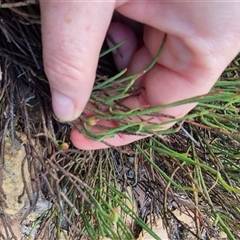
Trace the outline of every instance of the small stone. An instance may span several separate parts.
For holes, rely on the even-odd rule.
[[[14,214],[18,213],[21,208],[22,208],[24,204],[24,200],[20,202],[18,202],[18,197],[22,194],[24,185],[22,177],[21,169],[22,167],[22,162],[26,154],[23,145],[18,144],[18,147],[15,147],[12,143],[11,139],[10,138],[6,138],[5,142],[4,155],[4,162],[2,172],[3,183],[2,187],[6,197],[7,208],[5,209],[5,213],[10,214]],[[27,167],[27,163],[24,166],[25,179],[29,179],[29,175]],[[26,139],[26,136],[22,134],[19,134],[20,138],[25,139]]]
[[[4,160],[1,171],[2,173],[2,187],[5,197],[6,208],[3,209],[6,221],[4,224],[0,219],[0,231],[4,237],[3,239],[7,239],[7,236],[9,236],[13,239],[22,239],[22,234],[20,230],[21,215],[21,211],[27,198],[26,193],[22,198],[20,203],[18,200],[18,198],[23,192],[24,185],[22,177],[22,163],[25,156],[26,155],[24,147],[16,139],[13,143],[10,137],[6,137],[5,141],[4,152]],[[30,182],[30,177],[29,175],[27,163],[26,163],[23,168],[26,182]],[[24,141],[26,140],[26,136],[21,133],[17,133],[21,140]]]

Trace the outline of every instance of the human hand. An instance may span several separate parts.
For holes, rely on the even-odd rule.
[[[126,99],[123,104],[131,108],[144,105],[157,106],[204,94],[209,91],[224,69],[240,50],[240,32],[239,28],[240,16],[240,4],[231,2],[188,2],[114,1],[110,2],[78,1],[58,2],[41,0],[42,29],[44,66],[50,83],[54,111],[61,121],[70,121],[79,117],[89,99],[94,81],[100,50],[107,31],[116,43],[126,39],[126,43],[119,50],[124,58],[120,58],[118,54],[114,55],[115,62],[119,69],[128,68],[127,74],[131,74],[143,69],[152,61],[160,47],[164,34],[167,33],[167,40],[162,53],[157,63],[151,70],[138,80],[136,84],[144,88],[139,95]],[[88,140],[74,128],[71,134],[71,139],[74,145],[81,149],[97,149],[107,147],[104,143]],[[114,9],[121,14],[144,25],[144,30],[142,38],[136,37],[134,23],[131,27],[121,23],[113,23],[109,26]],[[139,139],[141,137],[120,134],[113,138],[104,140],[114,146],[123,145]],[[195,105],[190,104],[164,110],[162,113],[176,117],[181,117],[188,113]],[[162,122],[161,117],[157,121]],[[108,122],[109,126],[114,123]]]

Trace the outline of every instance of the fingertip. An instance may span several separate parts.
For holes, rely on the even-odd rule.
[[[67,96],[63,93],[55,89],[53,89],[51,90],[52,94],[52,103],[54,112],[60,121],[65,122],[72,121],[79,117],[81,113],[81,111],[79,111],[77,107],[74,103],[74,101],[71,97]]]
[[[144,138],[148,136],[127,135],[123,134],[117,134],[113,137],[104,139],[104,142],[108,143],[110,145],[107,145],[102,142],[98,141],[94,141],[90,139],[89,139],[82,134],[76,129],[72,129],[71,136],[71,140],[74,146],[79,149],[84,150],[92,150],[105,149],[110,147],[108,146],[113,146],[117,147],[121,146],[126,145],[133,142]]]
[[[76,129],[72,129],[71,133],[71,137],[70,138],[73,145],[77,148],[83,150],[91,150],[104,149],[108,148],[108,146],[101,142],[95,141],[92,140],[87,138]]]

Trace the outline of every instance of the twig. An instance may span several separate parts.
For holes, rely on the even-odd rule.
[[[0,2],[0,8],[13,8],[26,6],[32,4],[36,4],[39,2],[36,0],[26,0],[14,3],[2,3],[2,0]]]

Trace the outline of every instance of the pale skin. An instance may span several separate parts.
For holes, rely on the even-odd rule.
[[[61,121],[72,121],[80,116],[89,99],[94,81],[100,50],[107,31],[116,43],[126,38],[126,44],[120,50],[123,58],[118,54],[114,54],[115,62],[119,69],[128,68],[127,74],[135,73],[148,65],[156,55],[165,33],[167,34],[167,40],[163,52],[155,66],[136,83],[145,89],[137,96],[126,99],[123,103],[131,108],[143,105],[156,106],[208,93],[224,69],[237,54],[240,50],[240,3],[227,1],[223,2],[206,2],[146,1],[64,1],[66,2],[40,0],[42,20],[42,31],[44,66],[51,87],[53,106],[55,113]],[[71,134],[72,143],[78,148],[87,150],[105,148],[105,144],[87,139],[74,128]],[[111,23],[112,16],[114,11],[135,21],[142,23],[144,27],[142,39],[136,38],[134,24]],[[118,135],[113,138],[105,139],[109,144],[116,146],[124,145],[139,139],[139,136]],[[186,115],[195,105],[186,105],[165,110],[164,113],[173,116],[178,117]],[[106,122],[111,126],[112,122]],[[156,121],[162,122],[161,118]]]

